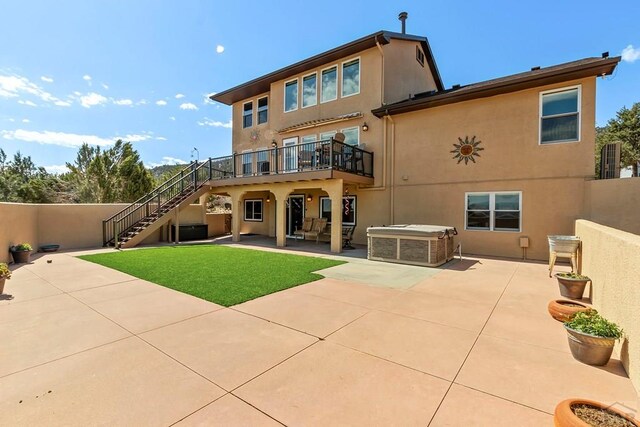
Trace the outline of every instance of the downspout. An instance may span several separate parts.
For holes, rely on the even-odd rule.
[[[380,186],[370,187],[363,187],[360,185],[356,186],[358,191],[382,191],[386,190],[386,181],[387,163],[388,165],[387,156],[387,122],[386,115],[383,119],[383,147],[382,152],[383,154],[382,183]],[[381,104],[384,105],[384,53],[382,48],[380,44],[376,38],[376,45],[381,55],[382,65],[380,91],[380,95]]]
[[[391,225],[395,223],[394,214],[394,194],[395,190],[394,179],[394,168],[395,146],[395,123],[392,117],[388,113],[386,110],[385,115],[391,123],[390,154],[389,158],[390,168],[390,223]]]

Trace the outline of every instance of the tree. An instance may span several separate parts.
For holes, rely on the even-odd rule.
[[[630,109],[624,107],[616,113],[616,117],[609,120],[606,126],[602,128],[597,128],[596,141],[596,159],[599,160],[600,152],[601,148],[607,143],[618,142],[621,144],[621,167],[632,167],[634,177],[638,177],[638,164],[640,161],[640,102],[633,105]],[[599,168],[599,161],[597,161],[597,168]]]
[[[133,147],[131,143],[117,140],[113,147],[102,151],[100,147],[92,147],[85,143],[80,148],[74,162],[66,164],[69,171],[69,178],[74,185],[77,201],[84,203],[100,203],[131,202],[144,195],[153,188],[154,180],[151,174],[144,166],[137,151]]]
[[[52,203],[56,201],[56,194],[64,188],[64,183],[56,176],[48,173],[43,167],[36,167],[30,156],[23,156],[19,151],[15,154],[12,161],[7,161],[6,153],[0,148],[0,200],[10,202],[35,203]]]

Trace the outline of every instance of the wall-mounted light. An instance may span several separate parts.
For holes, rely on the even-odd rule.
[[[270,196],[267,196],[266,201],[268,203],[270,203],[271,199],[270,201]]]
[[[275,139],[273,139],[271,143],[272,148],[276,148],[277,147],[277,143]]]
[[[306,200],[308,201],[306,202],[310,202],[314,199],[313,198],[311,194],[308,194]]]
[[[369,129],[369,128],[366,122],[365,121],[362,127],[363,132],[367,132]]]

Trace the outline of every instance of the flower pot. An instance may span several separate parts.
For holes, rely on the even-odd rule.
[[[605,338],[583,333],[572,329],[565,325],[568,335],[569,346],[572,354],[575,359],[589,365],[603,366],[607,364],[611,356],[616,340],[613,338]]]
[[[30,257],[31,251],[13,251],[12,254],[14,261],[16,264],[25,263],[29,263],[30,261]]]
[[[600,420],[603,422],[599,425],[616,425],[625,426],[623,419],[629,422],[625,425],[640,427],[640,422],[634,419],[630,416],[616,409],[607,406],[599,402],[586,399],[568,399],[559,403],[556,407],[554,413],[554,425],[557,427],[590,427]],[[581,405],[585,405],[594,409],[593,414],[597,416],[596,418],[589,418],[593,424],[588,423],[574,413],[574,409],[580,412]],[[610,420],[617,419],[618,424],[611,423],[607,424],[604,423],[607,418]]]
[[[0,277],[0,294],[3,294],[4,290],[5,283],[6,279],[5,277]]]
[[[560,293],[563,297],[574,299],[582,299],[586,285],[591,279],[579,279],[560,277],[558,272],[553,276],[555,276],[558,282]]]
[[[551,300],[548,305],[548,311],[551,316],[556,320],[561,322],[565,322],[571,320],[576,313],[586,311],[590,309],[587,306],[573,301],[563,300]]]

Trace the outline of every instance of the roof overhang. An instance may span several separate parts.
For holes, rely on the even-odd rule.
[[[576,61],[576,65],[554,66],[502,78],[465,86],[419,98],[403,101],[389,105],[385,105],[373,110],[372,113],[378,117],[403,113],[455,103],[513,92],[587,77],[611,75],[621,58],[620,56],[611,58],[595,58]]]
[[[279,81],[348,56],[355,54],[376,46],[377,44],[384,45],[389,44],[392,38],[419,42],[425,54],[426,59],[435,81],[438,90],[442,90],[444,87],[427,39],[423,37],[385,31],[380,31],[296,63],[211,96],[211,99],[230,106],[235,102],[268,92],[272,83]]]

